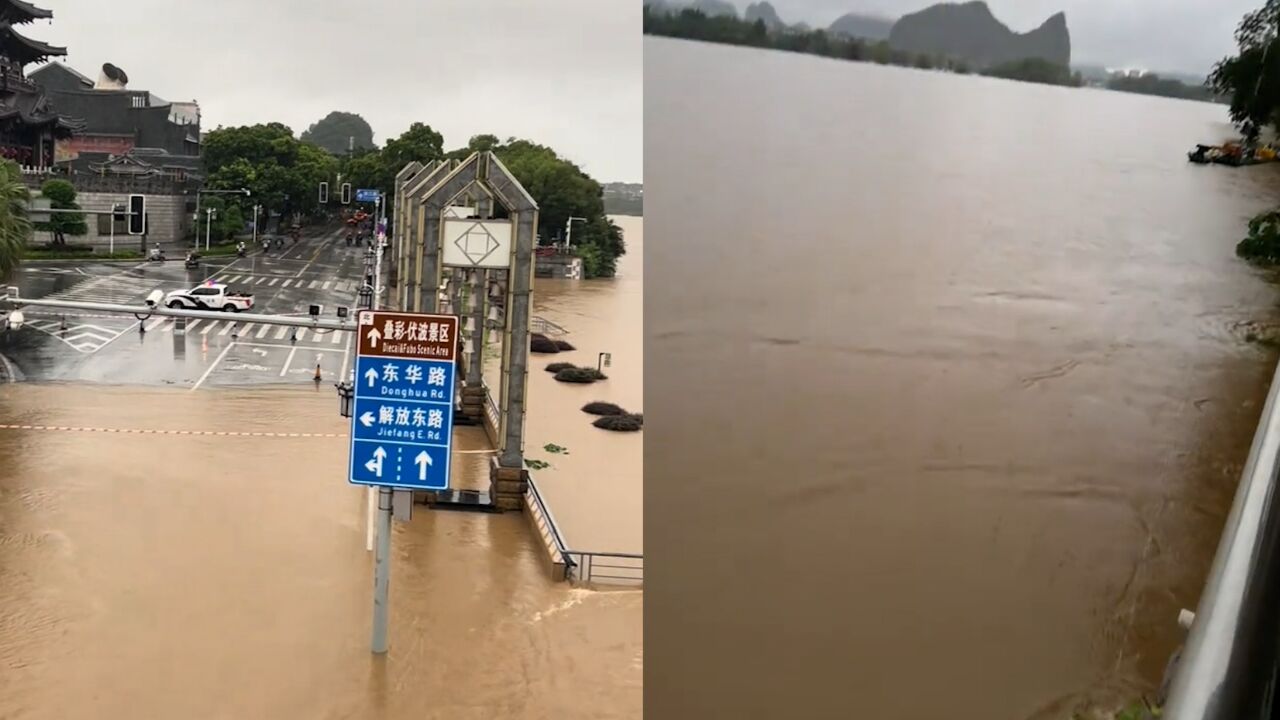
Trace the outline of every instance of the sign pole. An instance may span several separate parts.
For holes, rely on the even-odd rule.
[[[377,488],[378,498],[378,540],[375,558],[374,604],[372,638],[372,653],[381,654],[387,651],[388,640],[389,563],[392,511],[392,491],[390,487],[381,486]]]

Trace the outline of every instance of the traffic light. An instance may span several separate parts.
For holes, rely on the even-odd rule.
[[[113,223],[125,223],[127,217],[125,213],[126,209],[126,205],[119,203],[113,203]]]
[[[328,200],[329,183],[327,181],[319,183],[319,204],[326,204]]]
[[[142,235],[146,233],[145,196],[140,194],[134,194],[129,196],[129,210],[128,231],[130,235]]]
[[[341,200],[344,205],[350,204],[351,200],[352,192],[350,183],[343,183],[341,190]]]

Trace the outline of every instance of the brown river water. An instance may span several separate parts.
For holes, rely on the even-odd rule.
[[[89,386],[19,384],[0,388],[0,425],[212,431],[205,435],[62,429],[0,429],[0,719],[15,720],[126,718],[547,718],[637,718],[642,714],[642,596],[638,591],[592,592],[549,581],[538,544],[522,516],[431,512],[418,507],[410,524],[394,524],[389,654],[379,659],[369,653],[373,559],[364,546],[364,492],[346,482],[346,430],[332,388],[175,391]],[[458,485],[480,485],[485,471],[484,454],[460,454],[454,470]],[[482,450],[486,445],[480,429],[458,428],[458,450]],[[266,437],[267,432],[313,433],[310,437]]]
[[[1154,690],[1181,638],[1176,612],[1195,607],[1257,420],[1276,354],[1246,341],[1247,322],[1275,322],[1276,288],[1233,256],[1248,216],[1280,199],[1280,176],[1270,167],[1236,170],[1187,164],[1185,150],[1229,133],[1221,107],[1095,90],[1059,88],[649,38],[645,40],[648,269],[661,287],[646,294],[649,423],[647,565],[649,623],[647,709],[658,717],[811,718],[1066,718],[1081,705],[1111,703]]]

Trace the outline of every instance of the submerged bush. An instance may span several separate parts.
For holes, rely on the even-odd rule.
[[[562,362],[549,363],[545,368],[545,370],[552,373],[557,373],[563,370],[575,367],[574,363]]]
[[[575,346],[566,341],[562,340],[553,340],[559,350],[563,352],[573,351],[576,350]]]
[[[570,367],[561,370],[555,374],[554,379],[563,382],[587,384],[608,378],[594,368],[580,367]]]
[[[559,353],[560,349],[555,341],[549,339],[544,336],[536,335],[532,335],[530,342],[530,349],[532,353],[547,354],[552,354]]]
[[[591,402],[582,407],[582,411],[589,414],[601,416],[616,416],[629,414],[625,410],[616,404],[604,402]]]
[[[1269,265],[1280,264],[1280,210],[1270,210],[1254,216],[1248,223],[1248,236],[1237,245],[1236,250],[1238,256],[1255,263]]]
[[[617,432],[635,432],[641,430],[643,425],[642,415],[625,414],[621,415],[602,416],[592,423],[594,427]]]

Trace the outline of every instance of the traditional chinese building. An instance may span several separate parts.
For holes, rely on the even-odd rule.
[[[53,166],[56,140],[69,138],[80,124],[57,113],[48,97],[39,85],[26,76],[25,69],[28,65],[66,54],[65,49],[51,46],[23,35],[15,28],[37,19],[51,19],[52,12],[19,0],[0,0],[0,156],[29,167],[44,168]]]
[[[128,76],[123,70],[109,63],[104,64],[96,82],[63,63],[51,62],[32,72],[31,77],[48,93],[59,112],[83,124],[74,137],[58,142],[57,163],[70,165],[80,172],[88,171],[90,163],[100,164],[110,156],[119,156],[135,151],[156,151],[175,158],[198,159],[200,152],[200,121],[198,104],[191,102],[170,102],[146,90],[135,90],[128,87]]]

